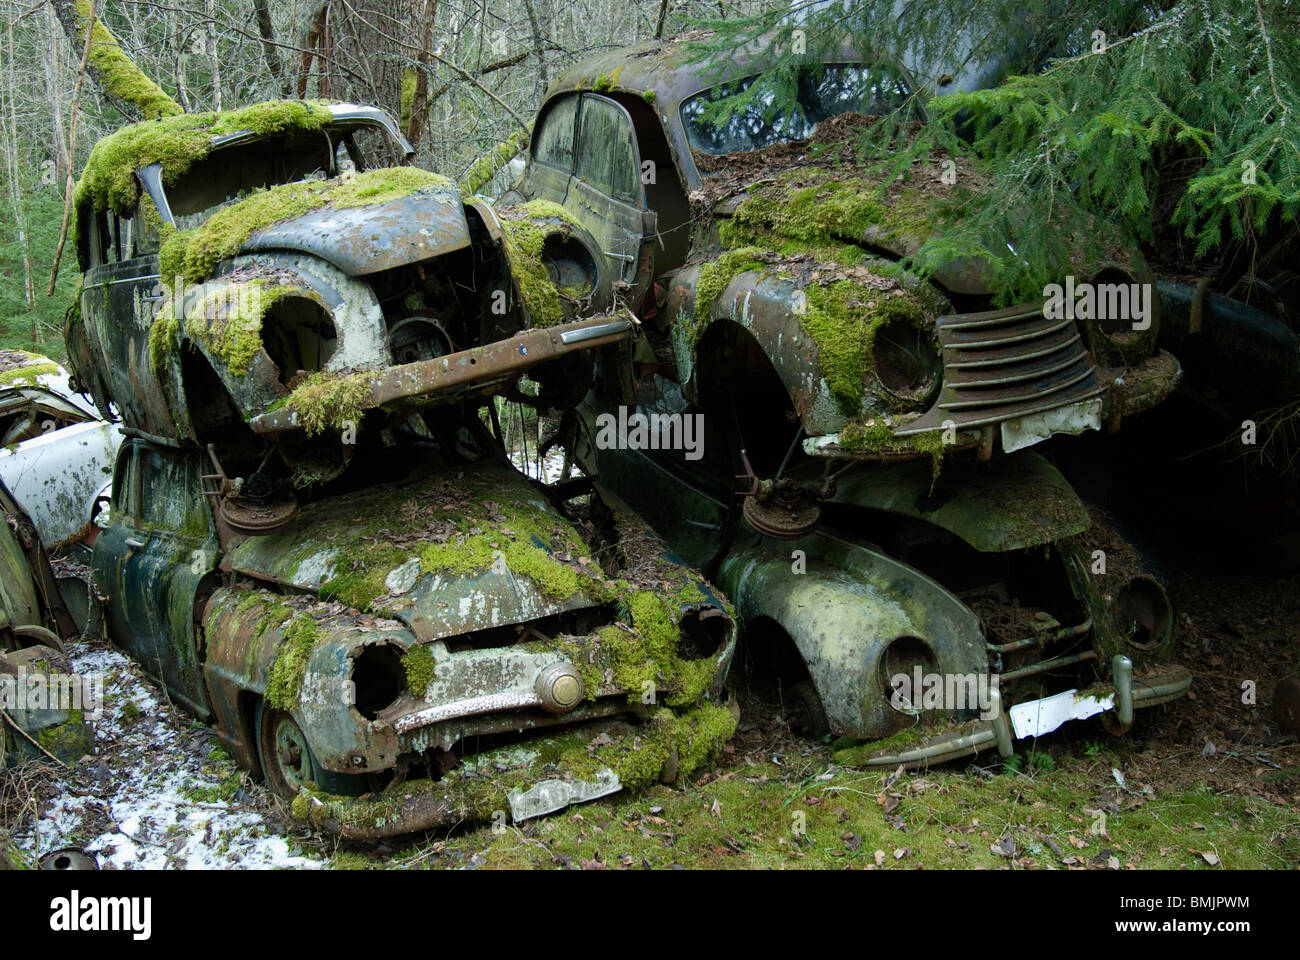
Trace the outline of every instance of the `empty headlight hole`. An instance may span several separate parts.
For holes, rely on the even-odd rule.
[[[876,332],[872,347],[876,376],[887,391],[901,398],[912,400],[925,400],[939,383],[942,375],[941,358],[933,339],[929,333],[907,320],[893,319],[884,323]]]
[[[907,686],[903,687],[903,691],[910,691],[913,702],[919,700],[920,691],[914,690],[916,669],[920,668],[922,676],[936,672],[936,661],[932,650],[922,639],[910,636],[902,636],[892,641],[879,660],[879,680],[882,691],[887,699],[892,698],[895,691],[893,679],[901,674],[907,678]]]
[[[1103,287],[1124,287],[1124,302],[1127,302],[1128,292],[1133,289],[1132,285],[1136,285],[1136,279],[1126,270],[1118,266],[1108,266],[1097,272],[1092,278],[1093,290],[1101,300]],[[1114,311],[1115,316],[1110,309],[1108,296],[1105,310],[1098,303],[1098,312],[1107,315],[1098,317],[1097,323],[1101,330],[1109,336],[1132,333],[1133,320],[1131,316],[1133,306],[1130,302],[1128,311]]]
[[[355,705],[359,713],[367,719],[375,719],[378,713],[393,703],[401,694],[406,685],[406,676],[400,649],[390,643],[366,645],[353,659],[352,678],[355,690]]]
[[[287,296],[277,301],[262,320],[261,335],[263,348],[278,369],[280,382],[287,386],[299,371],[314,372],[323,369],[337,348],[338,336],[333,320],[325,309],[315,301],[305,297]]]
[[[1172,607],[1165,592],[1155,581],[1145,577],[1139,577],[1132,580],[1117,593],[1113,606],[1114,616],[1128,643],[1138,649],[1150,649],[1160,644],[1166,637],[1172,621]]]
[[[728,618],[715,608],[705,608],[700,610],[692,610],[683,615],[679,626],[678,655],[689,661],[713,657],[729,638],[731,624]]]
[[[585,246],[575,238],[559,233],[552,233],[544,239],[541,257],[551,279],[562,293],[575,298],[589,295],[594,291],[598,274],[595,261]]]

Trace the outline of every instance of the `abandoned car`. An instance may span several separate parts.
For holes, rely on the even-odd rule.
[[[708,574],[737,606],[754,657],[766,646],[787,670],[809,731],[875,740],[897,734],[910,744],[855,754],[869,763],[933,762],[992,748],[1009,755],[1015,739],[1043,734],[1069,719],[1103,712],[1114,730],[1130,726],[1134,709],[1182,696],[1191,682],[1186,669],[1165,663],[1176,622],[1164,588],[1099,514],[1092,515],[1051,462],[1028,448],[1052,436],[1117,425],[1169,395],[1181,376],[1178,361],[1155,346],[1159,307],[1139,252],[1118,247],[1104,260],[1079,264],[1045,300],[994,310],[990,264],[977,258],[935,271],[924,283],[897,266],[954,212],[927,169],[880,195],[855,152],[853,133],[907,89],[905,70],[845,53],[800,75],[798,104],[771,122],[759,106],[711,119],[708,104],[747,85],[764,65],[761,52],[738,56],[724,71],[689,65],[682,44],[650,44],[597,57],[556,80],[539,112],[525,172],[499,205],[548,202],[600,242],[612,280],[643,322],[639,341],[602,348],[593,392],[555,439],[584,470],[642,514],[683,558]],[[932,677],[972,677],[989,690],[977,709],[944,710],[899,686]],[[1128,301],[1114,312],[1057,310],[1077,290]],[[978,202],[978,170],[963,168],[961,177],[963,202]],[[703,433],[690,451],[679,443],[692,423]],[[658,443],[654,426],[675,425],[676,441]]]
[[[0,769],[24,759],[41,760],[51,758],[68,764],[93,751],[94,692],[73,673],[63,642],[81,631],[64,605],[56,580],[34,524],[0,481]]]
[[[187,114],[129,126],[97,142],[76,189],[77,252],[85,281],[65,329],[70,365],[102,409],[112,399],[129,430],[204,446],[212,442],[232,475],[261,478],[284,492],[340,475],[359,446],[350,440],[431,401],[502,390],[528,369],[549,395],[574,391],[574,368],[565,356],[630,334],[629,318],[601,315],[612,294],[596,268],[597,242],[543,207],[523,208],[499,219],[482,200],[463,201],[451,180],[405,165],[414,153],[389,116],[372,107],[297,101],[267,103],[224,114]],[[261,464],[268,440],[278,455]]]
[[[623,317],[571,318],[610,299],[595,268],[595,241],[541,209],[499,219],[478,202],[463,203],[450,181],[407,167],[375,168],[376,159],[412,153],[389,117],[372,108],[279,102],[221,115],[189,115],[126,129],[98,143],[77,190],[84,291],[65,333],[81,381],[121,411],[126,436],[113,474],[112,507],[95,542],[91,566],[97,619],[112,640],[158,677],[172,700],[210,722],[242,766],[260,771],[298,817],[348,837],[373,838],[471,818],[532,817],[628,787],[687,774],[714,755],[735,727],[723,690],[735,643],[730,607],[611,496],[592,500],[586,539],[538,486],[508,464],[491,398],[529,371],[548,404],[576,403],[585,389],[577,352],[628,338],[633,324]]]
[[[94,535],[91,521],[108,494],[115,452],[122,438],[116,426],[108,422],[92,403],[72,389],[67,371],[47,357],[16,350],[0,350],[0,467],[0,479],[28,513],[46,549],[52,551]]]
[[[359,466],[277,528],[254,535],[235,532],[214,508],[225,479],[202,450],[132,438],[123,446],[115,472],[112,517],[94,544],[93,575],[109,637],[158,677],[173,700],[213,724],[240,764],[261,772],[299,817],[347,836],[367,838],[508,813],[519,820],[619,790],[690,772],[717,751],[735,727],[722,690],[735,643],[728,606],[615,503],[606,513],[617,550],[600,552],[548,500],[544,491],[510,466],[476,415],[455,423],[456,407],[425,414],[431,438],[409,437],[364,472]]]

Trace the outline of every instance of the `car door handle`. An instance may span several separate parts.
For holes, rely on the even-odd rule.
[[[130,538],[126,538],[124,542],[129,547],[135,549],[141,549],[145,547],[145,542],[140,540]]]

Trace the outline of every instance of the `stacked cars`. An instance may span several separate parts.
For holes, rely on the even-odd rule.
[[[743,625],[747,664],[770,663],[805,732],[867,740],[845,762],[925,764],[996,749],[1096,713],[1122,731],[1138,709],[1183,695],[1191,675],[1168,662],[1175,621],[1166,592],[1138,555],[1034,447],[1053,435],[1109,428],[1167,396],[1181,375],[1176,359],[1155,347],[1159,315],[1141,256],[1121,245],[1077,266],[1053,299],[1001,309],[979,259],[919,279],[901,264],[954,210],[935,190],[879,186],[847,145],[854,131],[907,88],[903,68],[846,50],[800,75],[798,101],[779,123],[752,111],[715,116],[709,105],[749,83],[762,66],[756,53],[707,78],[670,43],[597,57],[556,82],[540,110],[521,180],[497,202],[463,197],[451,180],[407,167],[412,151],[387,114],[355,105],[288,101],[130,126],[97,144],[75,195],[83,292],[65,330],[71,367],[101,407],[115,406],[124,422],[108,514],[93,549],[93,585],[102,626],[310,823],[354,837],[375,837],[468,818],[530,817],[636,784],[679,778],[709,761],[736,726],[724,687]],[[496,400],[501,395],[564,412],[555,442],[586,475],[543,486],[508,465]]]
[[[1182,696],[1191,682],[1187,670],[1167,663],[1176,620],[1164,588],[1098,512],[1089,511],[1050,461],[1028,449],[1054,434],[1109,428],[1166,397],[1180,380],[1177,360],[1154,346],[1160,318],[1148,271],[1137,252],[1118,245],[1101,260],[1080,261],[1043,301],[995,309],[989,262],[967,259],[920,279],[899,266],[966,203],[979,202],[979,170],[960,168],[953,193],[930,169],[914,169],[911,181],[882,186],[855,152],[862,127],[906,94],[909,80],[900,65],[845,49],[799,74],[798,102],[772,119],[764,96],[723,111],[711,107],[748,87],[766,64],[761,42],[720,71],[690,62],[682,44],[652,44],[595,58],[557,80],[539,112],[528,165],[509,202],[560,204],[567,218],[601,240],[608,268],[644,321],[640,344],[602,349],[594,389],[557,438],[577,464],[640,511],[683,557],[707,572],[736,603],[752,656],[775,661],[807,730],[871,740],[894,736],[892,746],[846,754],[869,763],[926,763],[993,748],[1008,756],[1015,739],[1039,735],[1071,719],[1103,712],[1116,730],[1130,726],[1134,709]],[[691,449],[653,438],[657,428],[697,421],[704,438]],[[935,689],[970,691],[968,697],[925,697]]]
[[[611,497],[592,505],[584,537],[548,494],[509,466],[489,399],[529,371],[548,404],[574,403],[580,352],[630,336],[631,319],[601,313],[611,297],[595,269],[595,241],[541,208],[499,218],[437,175],[383,163],[412,153],[390,118],[371,107],[274,102],[231,114],[184,116],[124,129],[97,144],[78,188],[78,247],[85,287],[66,331],[70,361],[96,398],[121,410],[126,438],[115,464],[112,509],[94,546],[91,575],[106,633],[162,681],[170,697],[213,725],[241,764],[260,771],[300,817],[348,836],[375,837],[467,818],[530,817],[630,786],[686,775],[714,754],[735,727],[722,689],[736,641],[729,606]]]

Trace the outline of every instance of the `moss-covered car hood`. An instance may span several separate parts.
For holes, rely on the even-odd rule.
[[[164,227],[167,236],[160,253],[160,266],[164,277],[183,276],[187,283],[200,283],[212,275],[218,264],[244,252],[288,251],[308,253],[322,258],[352,276],[377,272],[460,249],[470,244],[468,226],[458,190],[448,178],[413,168],[390,168],[340,176],[333,179],[282,184],[263,190],[220,210],[195,229],[177,231]]]
[[[312,592],[356,609],[376,612],[402,621],[422,640],[439,639],[596,605],[606,593],[605,580],[577,532],[522,475],[506,466],[487,465],[445,472],[408,484],[373,488],[305,506],[290,524],[270,535],[244,539],[229,554],[229,563],[238,573]]]

